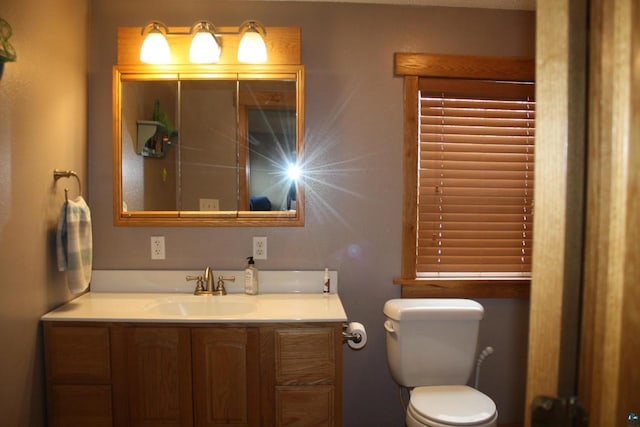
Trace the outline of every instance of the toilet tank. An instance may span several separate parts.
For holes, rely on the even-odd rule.
[[[409,387],[428,385],[447,385],[466,384],[472,372],[475,358],[479,325],[484,313],[483,307],[476,301],[464,299],[394,299],[386,302],[384,306],[387,353],[389,368],[394,379],[398,384]]]

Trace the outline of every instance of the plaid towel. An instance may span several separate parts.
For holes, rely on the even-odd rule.
[[[85,291],[89,285],[92,269],[92,234],[90,210],[83,197],[79,197],[75,200],[68,200],[64,204],[59,218],[56,243],[58,267],[58,271],[67,271],[67,281],[70,291],[75,294]]]

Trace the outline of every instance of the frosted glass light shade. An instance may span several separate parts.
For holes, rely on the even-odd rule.
[[[160,32],[156,30],[152,30],[146,37],[142,45],[140,52],[140,61],[144,63],[153,64],[168,64],[170,61],[170,47],[164,35]]]
[[[254,30],[248,30],[243,35],[238,48],[238,61],[245,63],[263,63],[267,61],[267,52],[266,45],[261,35]]]
[[[215,63],[219,61],[221,51],[220,47],[210,32],[204,31],[200,31],[195,34],[190,45],[190,61],[193,63],[204,64],[211,63]]]

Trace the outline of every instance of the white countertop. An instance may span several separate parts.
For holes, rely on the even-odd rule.
[[[339,296],[335,293],[330,294],[312,293],[278,293],[262,294],[254,296],[242,294],[230,294],[223,296],[213,296],[209,295],[197,296],[185,293],[166,293],[156,292],[150,293],[128,292],[89,292],[44,315],[41,320],[50,321],[88,321],[133,322],[238,323],[297,322],[346,322],[347,318]]]

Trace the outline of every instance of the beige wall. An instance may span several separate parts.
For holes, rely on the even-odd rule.
[[[0,15],[12,25],[14,34],[11,41],[17,52],[18,62],[7,64],[0,85],[0,340],[2,347],[0,356],[0,426],[44,426],[44,378],[39,317],[50,309],[71,298],[66,288],[64,275],[55,270],[55,226],[64,196],[64,188],[69,187],[71,197],[77,195],[77,183],[68,179],[54,184],[52,172],[54,168],[73,169],[80,174],[84,188],[88,188],[86,173],[87,74],[88,0],[3,0]]]
[[[96,0],[92,2],[92,45],[99,54],[90,57],[90,177],[96,241],[95,265],[99,268],[189,268],[240,269],[251,250],[251,236],[268,236],[269,260],[256,263],[260,269],[321,269],[326,266],[339,271],[340,293],[349,318],[365,323],[370,337],[368,346],[360,352],[344,350],[344,426],[401,426],[402,418],[396,387],[387,371],[382,310],[383,302],[399,295],[399,289],[392,284],[392,277],[400,275],[402,156],[402,79],[393,76],[393,53],[397,51],[492,55],[533,55],[535,25],[533,12],[319,3],[198,1],[157,0],[151,12],[144,1]],[[116,228],[112,226],[111,200],[112,196],[110,163],[102,160],[110,156],[111,69],[116,57],[116,27],[141,25],[154,18],[171,25],[189,25],[198,19],[209,19],[217,25],[237,25],[250,17],[272,26],[300,26],[302,31],[302,60],[306,67],[306,158],[310,160],[314,179],[307,189],[307,216],[304,228]],[[497,401],[502,423],[520,419],[523,408],[528,309],[527,301],[483,300],[487,313],[482,326],[480,345],[494,345],[496,353],[484,363],[480,388]],[[166,261],[150,261],[149,236],[166,235]]]

